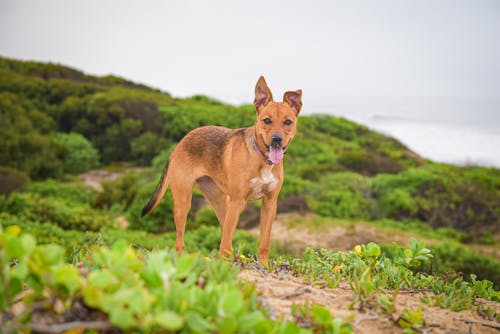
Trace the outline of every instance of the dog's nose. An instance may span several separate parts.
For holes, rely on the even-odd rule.
[[[282,139],[281,135],[274,134],[276,135],[272,135],[271,140],[272,138],[272,142],[279,144],[281,144],[282,140]]]

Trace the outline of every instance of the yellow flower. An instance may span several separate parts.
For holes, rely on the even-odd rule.
[[[361,253],[362,250],[360,245],[356,245],[354,248],[354,251],[358,256],[362,254]]]
[[[241,254],[239,255],[239,259],[246,262],[250,262],[252,261],[251,258],[249,258]]]
[[[334,272],[337,273],[341,271],[341,267],[339,265],[335,265],[333,269]]]

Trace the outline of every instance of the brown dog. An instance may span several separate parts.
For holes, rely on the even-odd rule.
[[[248,201],[263,198],[260,221],[260,229],[259,260],[264,264],[268,263],[271,230],[277,207],[277,198],[283,182],[284,174],[282,158],[296,132],[296,121],[302,106],[302,90],[289,91],[284,94],[283,102],[274,102],[271,93],[262,75],[256,84],[254,105],[257,113],[257,120],[253,127],[234,130],[216,126],[206,126],[195,129],[188,133],[177,145],[166,164],[159,183],[152,197],[142,212],[143,216],[153,210],[159,203],[169,184],[172,192],[174,204],[174,219],[176,227],[176,251],[181,252],[184,248],[184,234],[187,216],[191,205],[192,189],[196,185],[214,208],[222,230],[219,255],[227,255],[232,249],[232,239],[240,214]]]

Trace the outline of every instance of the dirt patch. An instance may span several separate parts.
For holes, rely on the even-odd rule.
[[[128,170],[116,171],[108,171],[98,169],[100,170],[91,170],[85,173],[80,174],[80,178],[84,183],[86,185],[98,191],[102,191],[101,183],[104,181],[114,182],[115,181]]]
[[[425,292],[411,291],[400,291],[396,299],[394,312],[391,316],[381,313],[369,313],[360,311],[355,308],[349,311],[349,305],[354,298],[354,294],[347,283],[342,283],[335,289],[314,286],[298,278],[286,273],[275,273],[262,270],[250,269],[243,269],[239,275],[239,278],[255,284],[259,293],[263,299],[263,303],[269,307],[273,316],[277,317],[282,316],[286,319],[293,320],[291,309],[293,304],[303,305],[307,302],[321,305],[329,309],[335,317],[349,320],[354,326],[354,333],[384,334],[389,333],[402,333],[403,331],[396,323],[404,308],[416,310],[419,306],[423,306],[423,317],[425,324],[423,332],[432,333],[498,333],[500,326],[497,322],[484,319],[473,309],[458,312],[424,305],[419,301]],[[496,308],[498,314],[500,310],[499,303],[484,301],[480,301],[487,307]]]
[[[273,242],[277,243],[289,251],[295,256],[301,256],[306,247],[321,248],[327,248],[331,250],[343,251],[352,250],[354,246],[371,242],[390,244],[395,241],[398,244],[408,246],[410,238],[415,236],[410,233],[401,231],[396,234],[389,234],[378,227],[365,222],[360,222],[356,224],[332,224],[329,226],[315,227],[310,224],[290,224],[294,221],[301,220],[308,222],[314,220],[313,215],[303,215],[289,213],[285,214],[278,214],[274,223],[271,237]],[[430,239],[418,238],[427,244],[431,244],[440,241]],[[248,230],[249,233],[258,236],[259,232],[258,227]]]

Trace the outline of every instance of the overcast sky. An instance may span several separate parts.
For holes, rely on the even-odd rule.
[[[500,97],[500,1],[475,0],[465,1],[414,0],[276,1],[254,0],[250,1],[220,0],[204,1],[74,0],[0,0],[0,54],[9,57],[56,62],[72,66],[91,74],[115,74],[162,89],[178,96],[184,96],[202,93],[230,102],[250,102],[253,98],[253,87],[259,75],[264,74],[277,100],[286,90],[303,88],[305,102],[322,103],[335,96],[389,96]]]

